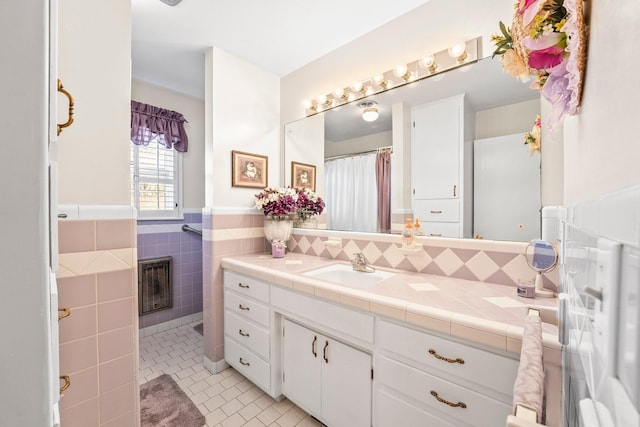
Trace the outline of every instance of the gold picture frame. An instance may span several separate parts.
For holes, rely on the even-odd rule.
[[[292,161],[291,164],[291,187],[299,189],[305,188],[311,191],[316,192],[316,166]]]
[[[268,157],[262,155],[232,150],[232,187],[259,188],[263,188],[267,187],[268,179]]]

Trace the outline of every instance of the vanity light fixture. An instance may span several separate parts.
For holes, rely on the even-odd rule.
[[[364,101],[356,105],[359,107],[364,108],[362,115],[363,120],[369,122],[374,122],[379,117],[379,113],[375,105],[378,104],[374,101]]]
[[[343,88],[338,88],[333,92],[305,102],[306,115],[309,116],[347,104],[369,96],[384,92],[393,88],[403,86],[427,78],[437,76],[445,72],[477,62],[478,58],[479,37],[465,42],[457,42],[448,49],[439,51],[382,73],[376,74],[367,79],[357,81]]]

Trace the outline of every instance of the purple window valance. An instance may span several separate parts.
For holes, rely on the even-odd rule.
[[[180,113],[131,100],[131,141],[137,145],[148,145],[150,141],[157,136],[160,136],[159,141],[163,143],[169,149],[173,147],[180,152],[187,152],[188,144],[188,138],[184,128],[184,123],[188,121]]]

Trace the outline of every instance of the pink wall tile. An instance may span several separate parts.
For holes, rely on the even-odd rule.
[[[101,427],[131,427],[137,425],[136,423],[139,422],[140,414],[133,411],[129,411],[118,417],[112,420],[105,423],[101,423]]]
[[[102,250],[122,248],[129,248],[136,247],[136,242],[132,231],[135,224],[133,219],[123,219],[121,220],[105,220],[97,221],[96,226],[96,247],[98,250]]]
[[[60,369],[61,375],[70,375],[71,373],[80,371],[95,366],[97,363],[97,336],[92,336],[82,339],[66,343],[60,345]]]
[[[100,333],[124,327],[132,324],[134,319],[133,298],[127,298],[98,304],[98,332]]]
[[[99,363],[104,363],[131,353],[134,351],[133,332],[133,325],[123,328],[98,335],[98,359]]]
[[[92,274],[88,275],[60,278],[57,280],[59,295],[59,307],[75,307],[92,304],[96,304],[96,276]]]
[[[97,293],[99,302],[103,302],[132,296],[133,292],[135,280],[134,277],[135,271],[133,268],[119,271],[97,274]]]
[[[134,411],[135,395],[138,386],[134,382],[130,382],[111,391],[101,394],[99,402],[100,404],[100,415],[101,425],[104,426],[108,421],[116,419],[127,413]],[[117,424],[110,424],[115,425],[132,426],[135,424],[122,424],[123,419]]]
[[[58,221],[58,229],[59,233],[58,240],[59,253],[68,253],[77,252],[94,251],[96,247],[96,221],[81,220],[65,221]]]
[[[98,376],[97,367],[94,366],[90,368],[79,372],[70,374],[70,385],[68,389],[64,391],[60,401],[61,408],[64,409],[69,408],[88,399],[95,398],[98,394]],[[62,376],[67,374],[61,372]],[[61,385],[63,384],[61,380]]]
[[[61,425],[65,427],[99,427],[99,403],[98,398],[93,398],[65,410],[61,410]]]
[[[99,365],[99,372],[100,380],[99,389],[100,393],[104,393],[137,379],[136,372],[135,374],[136,365],[133,353],[124,357]]]
[[[76,307],[71,308],[70,315],[67,317],[59,321],[59,340],[61,344],[76,340],[90,336],[95,336],[97,332],[96,307],[95,305],[88,305],[90,306]]]

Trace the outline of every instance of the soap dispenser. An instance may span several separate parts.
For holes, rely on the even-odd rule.
[[[402,234],[402,245],[403,249],[414,249],[415,244],[414,241],[415,234],[411,218],[406,219],[406,224]]]
[[[424,231],[423,231],[419,222],[419,218],[415,218],[414,231],[414,235],[417,236],[424,236]]]

